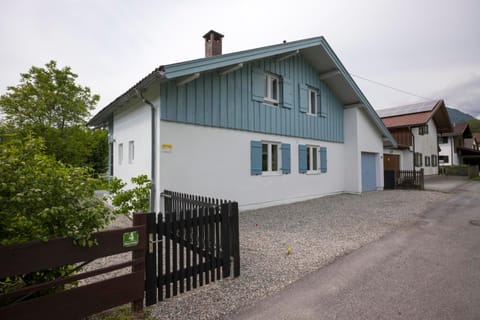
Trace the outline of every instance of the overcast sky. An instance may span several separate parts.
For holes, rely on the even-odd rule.
[[[50,60],[57,60],[59,66],[70,66],[79,76],[79,83],[90,88],[101,96],[97,111],[160,65],[204,57],[203,34],[212,29],[224,34],[223,53],[231,52],[323,35],[350,73],[427,98],[442,99],[449,105],[476,116],[480,116],[480,0],[376,0],[328,1],[316,0],[272,1],[250,0],[222,1],[168,0],[155,1],[71,0],[0,0],[0,94],[5,94],[7,86],[19,84],[20,73],[27,72],[32,65],[42,66]],[[423,101],[420,97],[411,96],[353,77],[374,107],[378,109]]]

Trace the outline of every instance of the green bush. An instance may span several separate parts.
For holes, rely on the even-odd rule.
[[[44,148],[43,139],[27,137],[22,139],[11,138],[2,142],[0,154],[0,245],[8,245],[38,240],[47,241],[52,238],[63,237],[72,237],[77,244],[84,246],[91,246],[95,244],[91,234],[102,229],[110,222],[114,215],[104,204],[100,199],[94,197],[96,182],[91,176],[91,169],[75,167],[66,165],[43,153]],[[11,291],[17,288],[51,280],[71,274],[74,270],[73,266],[68,265],[62,267],[54,268],[8,278],[0,279],[0,293]],[[51,290],[45,290],[35,294],[40,295],[62,289],[61,287]]]
[[[95,198],[93,194],[96,186],[96,180],[92,179],[90,169],[66,165],[43,153],[43,143],[41,139],[28,137],[21,140],[12,139],[2,146],[0,153],[0,215],[0,245],[5,245],[36,240],[47,240],[56,237],[72,237],[81,245],[89,244],[91,233],[101,230],[111,221],[113,215],[100,199]]]
[[[139,175],[139,176],[131,178],[131,182],[136,187],[126,188],[127,184],[120,179],[115,177],[111,179],[109,186],[110,198],[117,214],[124,214],[130,218],[132,218],[132,214],[136,212],[148,212],[150,203],[151,182],[146,175]]]

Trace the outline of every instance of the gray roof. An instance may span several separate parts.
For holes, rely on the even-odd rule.
[[[429,101],[407,105],[384,109],[376,110],[378,114],[381,118],[396,116],[416,113],[425,112],[433,110],[439,100],[433,100]]]

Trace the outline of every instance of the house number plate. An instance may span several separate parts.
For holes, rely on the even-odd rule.
[[[138,245],[139,242],[139,238],[138,231],[131,231],[133,232],[129,232],[123,233],[123,246],[126,247],[130,247]]]

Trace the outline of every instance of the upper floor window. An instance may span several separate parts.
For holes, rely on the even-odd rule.
[[[444,144],[448,143],[448,137],[439,137],[438,140],[439,140],[438,143],[440,144]]]
[[[278,105],[280,99],[279,98],[279,86],[280,80],[278,76],[272,74],[266,73],[265,74],[265,78],[264,97],[265,101],[273,103],[274,105]]]
[[[317,114],[318,110],[318,91],[314,89],[310,88],[308,90],[308,114],[315,115]]]
[[[428,134],[429,130],[428,129],[428,124],[423,126],[422,126],[418,128],[419,132],[419,135],[423,135]]]

